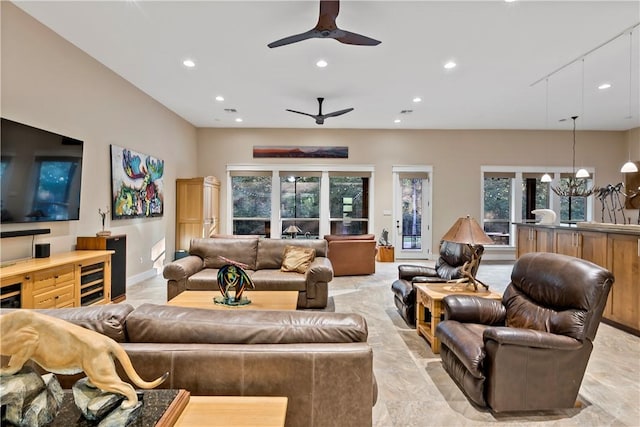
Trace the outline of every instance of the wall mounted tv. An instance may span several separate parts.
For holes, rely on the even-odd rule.
[[[75,139],[3,118],[0,123],[1,133],[0,146],[1,152],[0,187],[0,224],[79,220],[83,149],[83,141]]]

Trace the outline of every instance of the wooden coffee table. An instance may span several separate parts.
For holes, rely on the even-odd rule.
[[[298,297],[298,291],[248,291],[243,294],[252,302],[250,304],[238,306],[228,306],[214,303],[214,298],[221,295],[219,291],[184,291],[169,301],[168,300],[167,305],[184,307],[213,309],[230,310],[296,310]]]
[[[432,352],[437,355],[440,351],[440,341],[435,335],[436,328],[441,319],[442,311],[442,300],[445,296],[453,294],[464,295],[469,295],[498,300],[502,300],[502,295],[481,288],[476,293],[472,290],[452,291],[451,287],[457,285],[454,283],[439,283],[419,284],[415,283],[416,293],[416,329],[417,333],[425,338],[431,345]],[[430,318],[425,318],[425,308],[429,310],[430,314]]]
[[[191,396],[187,405],[174,426],[192,427],[197,426],[222,426],[227,427],[231,426],[238,427],[250,426],[255,427],[284,427],[287,405],[287,397],[219,396]]]

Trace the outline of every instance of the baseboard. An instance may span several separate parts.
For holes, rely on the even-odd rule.
[[[143,272],[136,275],[127,277],[126,284],[126,286],[128,286],[136,284],[143,281],[154,277],[158,275],[160,273],[154,268]]]

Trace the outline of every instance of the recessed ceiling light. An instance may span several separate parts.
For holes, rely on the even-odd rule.
[[[452,61],[448,61],[444,66],[445,69],[452,69],[456,67],[458,65],[454,62]]]
[[[186,67],[191,68],[195,67],[195,62],[191,59],[186,59],[183,61],[183,65]]]
[[[215,100],[220,102],[224,101],[224,97],[220,95],[219,95],[215,97]]]
[[[238,117],[238,118],[235,119],[235,121],[239,123],[244,121],[243,120],[243,119]]]
[[[422,101],[422,98],[420,97],[414,97],[413,100],[414,103],[418,103]]]
[[[400,119],[396,119],[395,118],[394,123],[396,123],[396,124],[401,122],[401,120]]]
[[[320,68],[323,68],[327,66],[328,64],[326,60],[321,59],[316,62],[316,66]]]
[[[514,2],[517,0],[503,0],[508,3]]]
[[[599,84],[598,89],[603,90],[611,88],[612,85],[609,83],[604,83],[600,85]]]

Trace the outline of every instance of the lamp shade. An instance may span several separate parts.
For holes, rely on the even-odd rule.
[[[636,164],[634,162],[630,161],[627,161],[622,167],[620,171],[622,173],[631,173],[638,172],[638,168]]]
[[[494,244],[493,240],[486,234],[476,220],[467,215],[466,217],[460,217],[442,238],[442,240],[472,245],[483,244],[481,245],[490,244]]]
[[[587,178],[590,176],[588,171],[585,169],[584,168],[580,168],[575,174],[576,178]]]
[[[545,183],[552,182],[552,178],[549,173],[544,173],[541,178],[541,182]]]
[[[300,233],[301,231],[301,229],[295,225],[291,225],[285,229],[283,233],[292,234]]]

